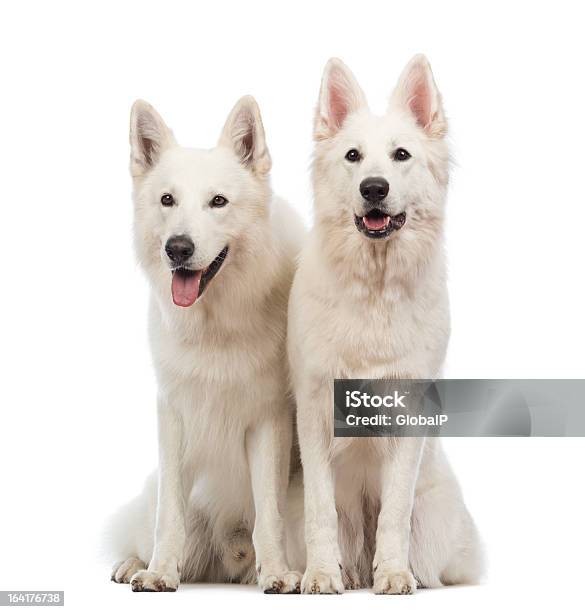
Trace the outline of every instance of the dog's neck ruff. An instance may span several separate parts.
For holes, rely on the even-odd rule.
[[[404,295],[415,295],[420,283],[425,281],[429,273],[434,275],[441,274],[444,267],[442,232],[442,223],[435,226],[433,232],[422,233],[417,242],[403,241],[398,233],[385,240],[371,240],[360,234],[352,224],[324,218],[317,218],[315,224],[316,232],[320,251],[323,255],[323,262],[329,269],[329,276],[335,284],[345,286],[348,295],[362,296],[369,301],[380,299],[392,302]]]

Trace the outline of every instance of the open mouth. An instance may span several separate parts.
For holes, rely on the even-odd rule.
[[[175,305],[183,307],[189,307],[202,295],[206,287],[221,268],[229,250],[227,245],[206,269],[202,270],[193,270],[183,267],[175,268],[172,272],[172,281],[171,288],[173,301]]]
[[[379,209],[372,209],[364,216],[360,217],[356,215],[354,219],[357,228],[368,237],[376,239],[388,237],[394,231],[399,230],[405,223],[407,213],[403,212],[393,216],[387,214]]]

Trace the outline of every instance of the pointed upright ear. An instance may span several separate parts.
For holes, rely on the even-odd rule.
[[[342,126],[345,120],[349,115],[367,104],[365,96],[353,74],[341,60],[336,58],[331,58],[324,69],[314,123],[314,140],[322,140],[334,136]]]
[[[131,157],[130,168],[132,176],[137,177],[144,174],[157,164],[163,151],[177,143],[173,135],[153,106],[142,100],[137,100],[133,105],[131,110],[130,133]]]
[[[219,140],[218,145],[228,147],[235,153],[241,164],[248,168],[257,175],[265,175],[271,170],[271,160],[266,142],[264,129],[258,104],[252,96],[244,96],[235,104],[226,121]]]
[[[390,107],[397,106],[407,109],[415,118],[418,124],[429,136],[440,138],[446,135],[447,129],[447,123],[445,118],[440,94],[436,86],[429,62],[424,55],[420,54],[413,57],[402,72],[390,101]]]

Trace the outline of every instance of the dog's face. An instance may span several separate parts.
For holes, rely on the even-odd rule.
[[[252,98],[246,97],[237,103],[227,120],[217,147],[210,150],[199,150],[180,147],[161,118],[151,106],[140,100],[134,104],[131,119],[131,169],[135,190],[135,236],[137,252],[142,265],[157,283],[168,283],[174,304],[184,307],[191,306],[203,293],[215,277],[229,264],[239,238],[249,232],[267,216],[268,174],[270,162],[258,107]]]
[[[338,223],[360,234],[364,240],[412,239],[417,231],[425,231],[425,224],[441,217],[448,172],[448,154],[445,142],[446,126],[439,93],[436,88],[428,62],[421,56],[416,56],[408,65],[399,80],[385,115],[376,117],[368,108],[364,94],[349,69],[339,60],[330,60],[324,72],[315,123],[316,156],[315,161],[316,214],[327,222],[336,217]]]

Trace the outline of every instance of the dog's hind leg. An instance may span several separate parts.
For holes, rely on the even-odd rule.
[[[447,488],[439,486],[415,498],[410,545],[410,562],[412,571],[421,587],[437,587],[442,585],[469,584],[477,583],[482,575],[483,567],[482,548],[476,528],[467,510],[461,500],[453,500]]]
[[[440,448],[436,447],[434,459],[431,469],[421,471],[421,482],[415,496],[411,524],[410,553],[409,558],[412,571],[421,587],[433,587],[456,584],[473,584],[478,582],[483,572],[483,551],[477,530],[465,505],[457,482]]]
[[[152,474],[146,481],[143,492],[137,497],[118,510],[110,519],[106,527],[104,536],[105,544],[105,554],[110,562],[117,560],[111,571],[111,580],[120,583],[129,583],[134,574],[145,569],[152,554],[157,489],[156,474]]]
[[[441,580],[444,585],[467,584],[475,584],[479,583],[484,571],[485,563],[483,547],[476,528],[471,517],[464,507],[461,519],[461,525],[458,531],[457,538],[452,555],[442,573],[441,574]]]

